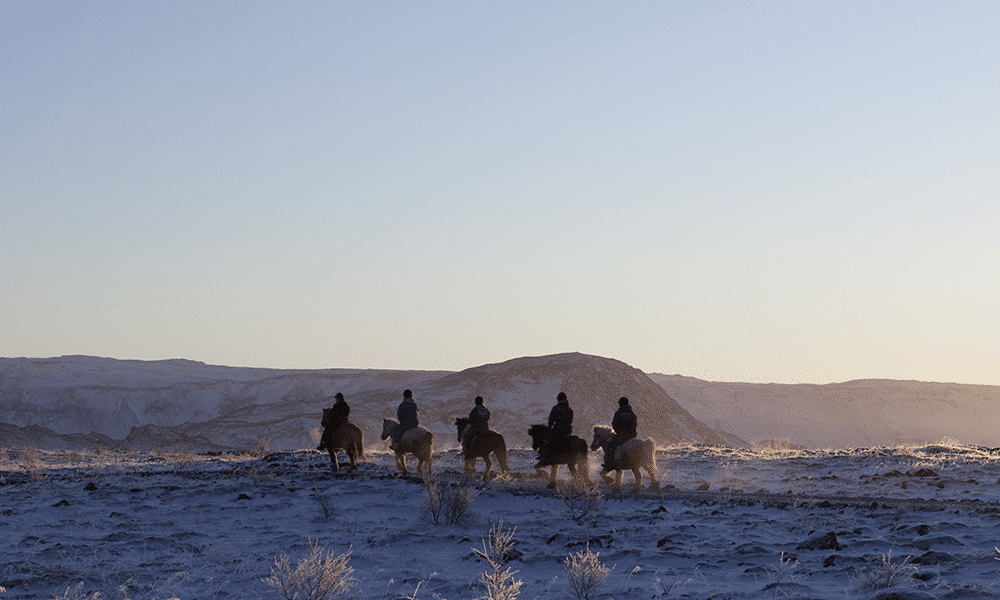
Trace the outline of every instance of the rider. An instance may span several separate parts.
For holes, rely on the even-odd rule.
[[[568,436],[572,434],[573,410],[570,408],[566,394],[560,391],[557,397],[557,404],[551,409],[548,421],[549,433],[545,436],[539,449],[539,460],[543,460],[548,457],[550,450],[561,442]]]
[[[477,396],[474,401],[475,405],[469,415],[469,431],[488,431],[489,427],[488,424],[490,416],[490,411],[484,405],[484,400],[482,396]]]
[[[489,430],[488,422],[490,417],[490,411],[484,405],[484,400],[481,396],[477,396],[474,401],[475,405],[469,415],[468,421],[469,425],[464,436],[463,443],[467,443],[471,435],[481,432],[485,432]]]
[[[335,396],[336,401],[331,408],[330,418],[321,437],[321,441],[317,449],[320,450],[325,450],[330,446],[332,433],[337,430],[340,426],[348,422],[350,411],[350,407],[346,402],[343,394],[339,391]]]
[[[614,454],[617,447],[626,442],[637,437],[637,418],[630,405],[627,397],[621,397],[618,402],[619,408],[616,412],[612,420],[612,428],[614,431],[614,435],[610,443],[607,445],[605,453],[605,463],[602,467],[602,471],[601,476],[607,473],[613,468],[614,458]]]
[[[407,389],[403,393],[403,400],[398,407],[397,412],[397,418],[399,424],[392,433],[392,442],[390,448],[394,450],[398,447],[400,440],[405,432],[419,426],[417,405],[413,399],[411,390]]]

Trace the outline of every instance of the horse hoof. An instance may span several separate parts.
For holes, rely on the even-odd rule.
[[[605,475],[601,478],[605,484],[609,485],[613,485],[614,481],[612,477]]]
[[[659,484],[658,482],[654,482],[650,484],[650,489],[654,490],[659,489]]]

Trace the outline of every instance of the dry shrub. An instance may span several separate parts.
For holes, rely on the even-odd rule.
[[[246,454],[251,458],[261,459],[267,456],[270,452],[268,440],[263,436],[261,436],[251,442],[250,447]]]
[[[28,472],[33,479],[38,479],[41,475],[42,463],[39,452],[36,448],[28,446],[21,446],[19,453],[19,459],[26,472]]]
[[[333,518],[337,511],[337,504],[333,496],[318,489],[319,488],[314,488],[314,493],[312,497],[316,500],[323,520],[328,521]]]
[[[310,542],[311,551],[309,556],[299,561],[293,570],[289,556],[285,555],[275,558],[275,564],[272,568],[272,577],[262,580],[273,588],[283,600],[344,600],[357,597],[357,581],[352,577],[353,569],[347,565],[351,552],[335,556],[319,547],[318,543]]]
[[[899,562],[893,562],[891,549],[887,554],[881,555],[880,560],[873,569],[860,574],[854,581],[855,588],[860,591],[875,591],[890,588],[910,587],[913,583],[912,572],[917,571],[917,567],[908,563],[911,557],[908,556]]]
[[[484,559],[489,568],[479,577],[487,592],[476,600],[514,600],[519,593],[522,582],[514,579],[513,575],[518,571],[511,571],[510,567],[502,568],[510,559],[510,552],[514,545],[513,536],[515,529],[504,530],[502,520],[492,525],[487,539],[483,541],[483,550],[473,548],[474,553]]]
[[[561,486],[556,492],[556,496],[563,501],[566,508],[566,514],[572,519],[578,523],[583,519],[605,499],[597,484],[587,481],[579,485]]]
[[[588,600],[593,597],[597,589],[605,580],[611,569],[605,567],[599,559],[599,553],[590,552],[588,543],[587,549],[571,555],[564,560],[566,573],[569,581],[570,590],[572,597],[583,600]]]
[[[446,524],[452,525],[465,523],[473,517],[471,506],[476,494],[475,490],[467,478],[457,482],[449,481],[444,482],[434,475],[424,477],[423,484],[424,500],[421,507],[428,520],[435,525]]]

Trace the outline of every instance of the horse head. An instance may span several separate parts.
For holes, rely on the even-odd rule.
[[[392,419],[383,419],[383,430],[381,435],[381,439],[384,440],[388,438],[399,424],[398,422]]]
[[[465,431],[469,425],[469,419],[466,417],[457,417],[455,423],[457,430],[457,440],[461,442]]]
[[[549,431],[549,428],[545,425],[532,425],[528,431],[529,436],[532,438],[532,447],[534,450],[538,450]]]
[[[590,447],[591,451],[595,451],[609,442],[613,435],[613,431],[611,428],[604,426],[594,426],[594,436]]]
[[[329,426],[332,421],[332,407],[327,407],[323,409],[323,415],[321,421],[321,426],[325,428]]]

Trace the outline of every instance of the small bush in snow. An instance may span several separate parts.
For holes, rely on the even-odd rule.
[[[471,508],[475,495],[475,490],[466,478],[458,482],[444,482],[433,475],[424,478],[423,483],[424,500],[421,507],[429,521],[435,525],[446,524],[461,524],[467,522],[473,515]]]
[[[268,441],[265,437],[261,436],[252,442],[249,449],[246,454],[251,458],[261,459],[267,456],[270,453]]]
[[[514,579],[513,575],[518,571],[511,571],[509,567],[501,570],[508,561],[510,551],[514,544],[513,537],[514,529],[504,530],[502,520],[492,526],[487,539],[483,541],[483,550],[473,549],[475,553],[487,562],[488,570],[483,573],[480,578],[486,589],[486,593],[476,600],[514,600],[519,593],[522,582]]]
[[[571,555],[564,560],[566,573],[569,581],[570,590],[572,597],[583,600],[588,600],[593,597],[597,589],[605,580],[611,569],[605,567],[599,559],[599,553],[590,552],[589,545],[586,550]]]
[[[682,588],[689,583],[693,583],[693,579],[690,578],[685,581],[678,580],[664,587],[660,579],[658,577],[654,583],[655,596],[658,597],[664,598],[668,597],[673,590],[678,587]]]
[[[52,596],[50,600],[99,600],[100,596],[100,592],[94,592],[89,596],[85,593],[81,593],[80,590],[83,586],[83,581],[77,584],[76,588],[72,590],[68,587],[64,593],[60,596]],[[0,587],[0,592],[4,591],[4,588]]]
[[[23,446],[19,452],[19,458],[25,470],[30,474],[32,478],[36,478],[40,477],[40,471],[42,467],[42,463],[37,449],[33,447]]]
[[[770,576],[769,585],[779,585],[793,582],[798,579],[798,575],[793,573],[798,566],[798,561],[790,558],[785,559],[783,551],[779,558],[779,566],[773,569],[765,567]]]
[[[292,569],[290,559],[286,554],[275,558],[275,564],[272,568],[272,577],[262,580],[273,588],[283,600],[340,600],[356,597],[356,580],[352,577],[353,569],[347,565],[351,552],[335,556],[320,548],[318,543],[311,543],[311,551],[308,557],[299,561],[296,567]]]
[[[336,512],[336,502],[332,496],[319,490],[318,488],[314,488],[314,492],[313,496],[318,504],[323,521],[328,521],[333,517]]]
[[[854,581],[856,589],[860,591],[875,591],[890,588],[911,586],[913,582],[912,572],[917,570],[916,566],[908,564],[911,557],[908,556],[899,562],[893,562],[890,549],[890,552],[881,556],[880,562],[872,569],[863,573]]]
[[[564,486],[557,490],[556,496],[564,502],[567,515],[578,523],[583,519],[604,500],[604,496],[597,485],[588,481],[578,485]]]

